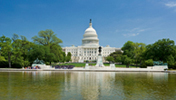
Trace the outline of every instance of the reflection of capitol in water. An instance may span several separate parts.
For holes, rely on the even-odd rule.
[[[22,72],[24,76],[24,74],[26,74],[31,75],[34,81],[35,80],[41,78],[49,78],[50,77],[52,72],[50,71],[41,71],[43,72],[37,71],[24,71]]]
[[[111,90],[112,90],[112,87],[110,86],[114,86],[115,74],[114,72],[105,72],[107,73],[101,72],[53,72],[48,71],[44,72],[22,72],[25,74],[32,76],[33,81],[37,81],[38,80],[43,81],[49,78],[58,74],[60,75],[57,75],[63,77],[64,80],[62,80],[63,84],[62,90],[63,90],[62,94],[60,95],[68,95],[62,98],[63,99],[67,99],[72,98],[68,96],[74,96],[81,98],[79,99],[84,99],[88,100],[92,99],[94,100],[98,99],[102,96],[108,96],[109,94],[113,94]]]
[[[101,95],[104,96],[108,95],[110,92],[112,83],[109,82],[109,80],[115,80],[115,73],[108,73],[110,72],[105,73],[97,72],[99,73],[95,72],[78,72],[80,73],[75,72],[77,73],[72,73],[71,76],[70,83],[74,86],[76,87],[72,87],[68,90],[70,90],[74,92],[81,93],[81,94],[84,99],[89,99],[87,100],[93,99],[97,99],[101,97]],[[66,87],[68,86],[67,82],[64,83],[66,83]]]
[[[138,97],[139,95],[140,99],[144,99],[150,94],[147,94],[148,89],[160,87],[161,86],[153,86],[147,85],[145,86],[146,83],[157,83],[162,82],[162,84],[163,84],[167,83],[168,77],[168,73],[140,73],[136,72],[132,73],[127,73],[121,72],[123,73],[107,72],[72,72],[71,74],[70,72],[70,77],[68,79],[68,73],[65,73],[65,78],[64,83],[65,95],[74,95],[78,97],[80,97],[80,99],[91,100],[105,99],[101,97],[106,97],[106,99],[114,99],[112,100],[121,99],[125,99],[125,97],[131,98],[132,99],[137,97],[136,94],[139,94]],[[138,79],[141,80],[142,78],[146,78],[146,80],[142,81],[137,81]],[[141,93],[145,94],[145,96],[144,97],[140,97],[140,94]],[[62,98],[65,99],[69,99],[67,98]],[[141,77],[140,79],[138,78]]]
[[[25,72],[24,71],[23,76],[27,77],[32,76],[32,80],[34,83],[37,82],[37,84],[42,84],[42,88],[46,88],[51,90],[47,93],[46,94],[50,93],[50,95],[57,95],[60,99],[67,100],[71,99],[86,100],[95,100],[102,99],[106,100],[108,99],[112,100],[123,99],[146,99],[146,98],[150,99],[154,98],[155,99],[160,99],[156,97],[159,97],[165,99],[167,99],[165,95],[162,94],[165,93],[170,93],[172,94],[168,95],[170,97],[175,96],[174,92],[176,88],[171,90],[174,90],[172,91],[171,91],[167,89],[176,85],[171,83],[169,84],[168,85],[169,79],[168,77],[170,77],[168,73],[138,72],[70,72],[66,71],[60,72],[53,72],[47,71],[49,72]],[[56,92],[51,92],[54,91]]]

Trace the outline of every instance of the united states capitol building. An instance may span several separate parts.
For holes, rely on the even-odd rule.
[[[67,55],[69,51],[72,55],[71,60],[72,58],[72,62],[84,62],[86,60],[90,61],[94,61],[97,60],[98,54],[99,42],[98,36],[95,29],[92,26],[91,19],[89,25],[89,26],[85,31],[84,36],[83,34],[82,44],[81,46],[77,46],[77,47],[73,45],[74,46],[68,47],[64,47],[62,48],[63,50],[66,54]],[[105,61],[105,57],[106,57],[110,54],[118,50],[121,51],[121,48],[110,47],[108,44],[106,47],[101,46],[102,48],[102,53],[101,53],[103,57],[103,61]]]

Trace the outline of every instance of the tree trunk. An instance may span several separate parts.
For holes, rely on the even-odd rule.
[[[11,52],[8,52],[8,56],[9,68],[11,68]]]
[[[129,64],[126,64],[126,68],[129,68]]]
[[[127,63],[126,68],[129,68],[130,64],[128,64]]]
[[[142,67],[141,66],[142,61],[140,59],[140,66],[138,67]]]
[[[136,62],[136,69],[137,67],[137,60]]]

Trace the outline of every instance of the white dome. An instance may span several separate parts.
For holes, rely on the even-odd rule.
[[[82,40],[82,45],[85,46],[99,46],[99,39],[96,37],[98,37],[96,31],[92,26],[92,24],[90,20],[89,26],[90,27],[85,30],[85,34],[83,36],[84,38]]]
[[[97,37],[97,35],[96,31],[92,26],[92,23],[90,23],[91,25],[88,26],[90,27],[85,30],[85,34],[83,36],[84,38],[89,37]]]

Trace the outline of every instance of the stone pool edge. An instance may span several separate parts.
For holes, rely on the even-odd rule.
[[[73,71],[82,72],[163,72],[172,73],[176,73],[176,71],[169,71],[155,70],[140,69],[107,69],[109,70],[103,69],[85,69],[87,70],[83,69],[0,69],[0,72],[4,72],[17,71],[62,71],[75,72]]]

